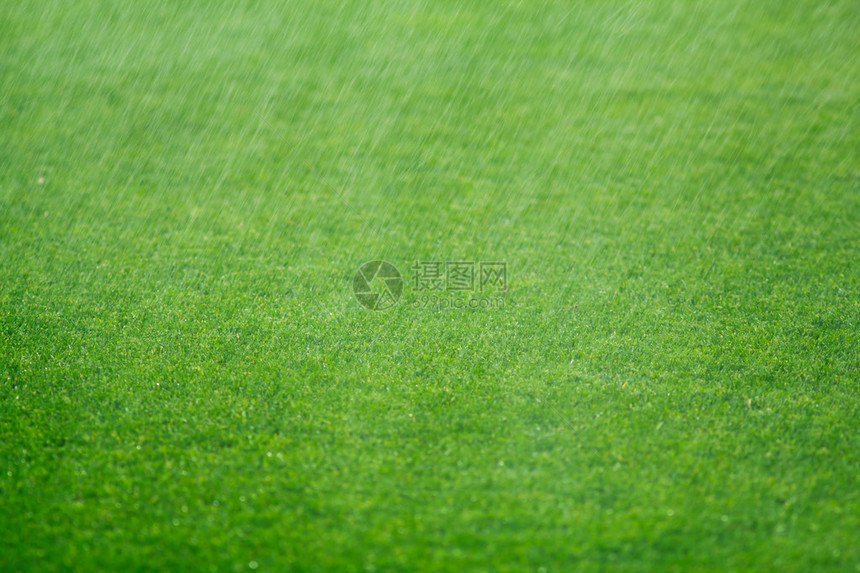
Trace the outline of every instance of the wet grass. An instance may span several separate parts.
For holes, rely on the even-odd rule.
[[[651,2],[295,2],[15,2],[0,10],[0,570],[530,571],[859,570],[860,538],[858,223],[860,219],[860,13],[853,2]],[[415,261],[506,261],[509,275],[501,309],[426,307],[408,277]],[[390,261],[408,278],[402,301],[385,312],[369,312],[352,297],[353,272],[372,258]]]

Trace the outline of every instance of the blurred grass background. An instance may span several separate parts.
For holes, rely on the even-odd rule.
[[[0,568],[12,570],[526,570],[847,570],[858,567],[858,233],[858,59],[860,16],[853,2],[652,2],[239,2],[18,2],[0,7],[0,523]],[[405,273],[416,260],[505,260],[511,273],[505,308],[473,311],[417,310],[405,302],[385,313],[370,313],[351,298],[352,275],[360,263],[385,258]]]

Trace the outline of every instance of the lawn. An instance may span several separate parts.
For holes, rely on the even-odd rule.
[[[710,1],[250,0],[239,1],[17,0],[0,4],[0,570],[5,571],[708,571],[860,571],[860,11],[855,1],[725,0]]]

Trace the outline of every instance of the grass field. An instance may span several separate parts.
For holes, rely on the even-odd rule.
[[[860,10],[856,1],[343,1],[17,0],[0,4],[0,571],[160,571],[860,571]],[[442,292],[428,305],[414,266],[432,262],[504,262],[507,282],[486,309],[466,304],[476,293]],[[402,297],[388,310],[367,310],[352,296],[356,269],[372,260],[386,260],[403,274]]]

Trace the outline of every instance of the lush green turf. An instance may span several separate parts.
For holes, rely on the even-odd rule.
[[[860,570],[860,357],[860,107],[860,12],[855,1],[570,2],[400,1],[149,1],[20,0],[0,4],[0,570],[533,571]],[[419,293],[408,283],[398,306],[383,312],[366,311],[351,295],[353,272],[373,258],[390,261],[408,277],[414,261],[505,261],[510,283],[502,309],[414,308]]]

